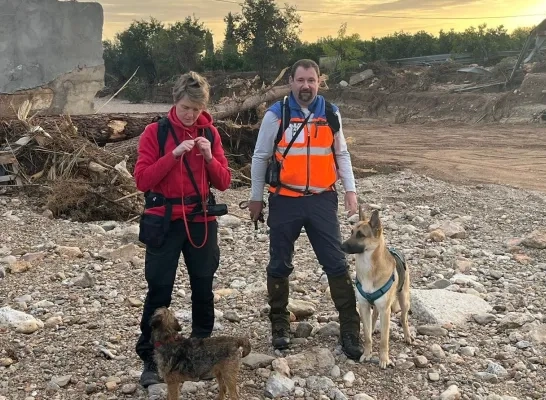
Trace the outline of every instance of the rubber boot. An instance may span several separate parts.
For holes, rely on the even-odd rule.
[[[287,309],[289,293],[289,278],[276,278],[268,275],[267,277],[268,301],[270,308],[269,318],[271,322],[272,336],[272,344],[275,349],[286,349],[290,344],[290,315]]]
[[[328,280],[332,299],[339,314],[340,330],[340,341],[343,351],[349,359],[359,360],[363,353],[363,348],[360,341],[360,319],[356,309],[356,298],[351,280],[348,271],[343,275],[335,277],[328,276]]]

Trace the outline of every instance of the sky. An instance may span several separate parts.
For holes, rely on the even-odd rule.
[[[358,33],[362,39],[385,36],[400,31],[412,33],[422,30],[437,35],[440,29],[461,31],[468,27],[486,23],[488,27],[495,27],[502,24],[510,31],[517,27],[536,25],[546,18],[546,0],[540,0],[347,0],[286,0],[276,2],[281,8],[287,3],[296,7],[302,20],[300,38],[305,41],[314,41],[320,37],[331,36],[335,37],[342,23],[347,22],[347,34]],[[235,13],[240,11],[240,0],[98,0],[104,11],[103,39],[113,39],[116,33],[122,31],[128,27],[132,20],[149,20],[152,16],[167,25],[194,14],[213,34],[215,44],[223,41],[225,28],[224,17],[230,11]],[[490,18],[509,16],[505,18]],[[519,15],[533,15],[527,17]]]

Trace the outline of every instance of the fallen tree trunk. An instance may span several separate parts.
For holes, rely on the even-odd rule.
[[[237,168],[244,165],[249,162],[253,152],[259,128],[259,124],[253,125],[241,125],[235,124],[230,121],[216,121],[215,124],[219,132],[224,150],[232,168]],[[115,155],[121,157],[128,156],[127,165],[129,172],[133,170],[137,155],[137,148],[140,137],[134,137],[127,140],[105,144],[104,148]]]
[[[216,104],[212,110],[212,114],[215,119],[225,119],[243,111],[256,108],[261,104],[265,102],[266,103],[279,99],[290,93],[290,86],[288,85],[272,87],[268,92],[252,95],[242,100],[234,99],[221,104]]]
[[[139,136],[146,126],[166,113],[155,112],[151,113],[127,113],[105,114],[79,115],[70,116],[72,124],[76,127],[79,134],[100,146],[110,143],[122,141]],[[215,120],[229,119],[236,119],[237,115],[249,110],[256,109],[265,102],[270,102],[281,98],[289,93],[289,85],[272,88],[263,93],[252,95],[244,99],[231,99],[223,103],[215,105],[209,109]],[[66,117],[60,116],[36,116],[30,121],[31,125],[42,127],[46,132],[56,130]],[[19,120],[11,118],[1,118],[2,126],[15,136],[22,136],[28,131],[28,126]]]

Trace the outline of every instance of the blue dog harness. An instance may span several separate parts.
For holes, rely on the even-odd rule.
[[[398,250],[392,247],[388,249],[390,253],[394,256],[396,263],[396,271],[392,275],[388,281],[380,288],[373,293],[369,293],[364,291],[361,284],[356,277],[355,284],[357,289],[360,294],[373,306],[375,301],[382,297],[391,287],[394,282],[395,278],[395,273],[397,272],[399,277],[398,288],[398,292],[401,291],[405,281],[405,277],[406,263],[404,255]]]

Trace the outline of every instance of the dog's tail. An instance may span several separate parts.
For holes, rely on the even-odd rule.
[[[248,337],[242,337],[240,338],[239,338],[237,343],[242,352],[242,356],[243,358],[247,356],[251,351],[251,346],[250,341]]]

